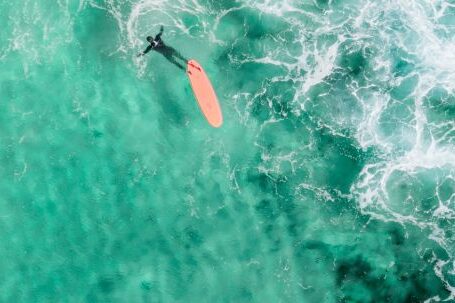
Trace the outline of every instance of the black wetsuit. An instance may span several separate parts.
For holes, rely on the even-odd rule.
[[[151,42],[149,39],[150,46],[149,44],[146,49],[141,53],[138,55],[144,55],[148,53],[152,49],[162,54],[169,61],[174,64],[178,67],[183,70],[185,70],[185,67],[180,63],[176,60],[178,59],[182,60],[185,65],[187,65],[186,64],[188,60],[184,57],[176,50],[172,47],[164,44],[164,43],[161,38],[161,36],[163,32],[163,28],[162,27],[160,31]]]
[[[149,44],[146,49],[142,52],[142,56],[143,55],[147,54],[150,50],[154,49],[158,51],[159,48],[161,48],[165,47],[164,43],[161,38],[161,36],[163,32],[161,30],[160,33],[156,35],[152,42],[150,42],[150,46]]]

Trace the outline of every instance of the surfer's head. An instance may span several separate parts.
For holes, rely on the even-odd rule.
[[[146,40],[151,43],[152,43],[153,39],[153,37],[151,36],[147,36]]]

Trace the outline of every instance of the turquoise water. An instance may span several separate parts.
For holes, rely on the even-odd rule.
[[[82,0],[0,1],[0,270],[0,302],[455,302],[455,3],[441,0],[344,0],[229,0]],[[185,74],[156,52],[139,59],[135,55],[146,47],[145,36],[156,34],[164,24],[163,40],[187,57],[199,60],[211,77],[221,103],[225,122],[221,129],[211,129],[199,111]]]

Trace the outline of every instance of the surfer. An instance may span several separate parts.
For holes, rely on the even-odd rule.
[[[185,67],[180,63],[176,60],[178,59],[182,60],[186,66],[188,60],[184,57],[176,50],[172,47],[167,45],[162,41],[161,36],[164,30],[163,26],[161,26],[160,31],[154,38],[151,36],[147,36],[146,40],[150,43],[145,50],[137,55],[138,57],[143,56],[148,53],[152,49],[160,53],[169,61],[174,64],[181,69],[185,71]]]

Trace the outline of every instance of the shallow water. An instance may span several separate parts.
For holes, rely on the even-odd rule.
[[[120,0],[40,1],[20,0],[0,3],[0,238],[4,244],[0,246],[0,302],[434,302],[455,300],[455,6],[450,0],[338,1],[254,0],[225,1],[205,0]],[[163,40],[187,57],[199,60],[211,78],[221,103],[225,122],[221,129],[210,128],[199,112],[185,74],[156,52],[139,59],[135,55],[146,47],[145,36],[156,34],[164,24]]]

